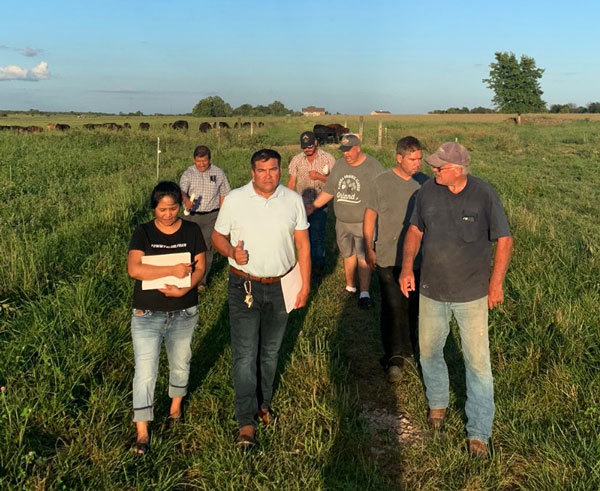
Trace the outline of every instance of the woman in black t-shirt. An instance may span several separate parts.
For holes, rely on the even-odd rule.
[[[199,227],[195,224],[181,220],[178,215],[182,200],[180,188],[174,182],[162,181],[154,188],[149,203],[154,212],[155,219],[137,227],[130,241],[127,266],[129,275],[136,280],[134,290],[131,329],[135,360],[135,373],[133,383],[133,417],[137,431],[135,450],[137,454],[145,454],[149,449],[148,421],[154,420],[153,407],[154,391],[162,340],[164,339],[169,362],[169,395],[172,400],[170,410],[171,423],[180,422],[182,418],[182,400],[187,392],[191,354],[191,341],[198,317],[197,304],[197,286],[204,273],[206,246]],[[184,258],[163,258],[163,265],[149,264],[152,260],[144,256],[157,256],[184,253]],[[187,279],[187,286],[170,284]],[[160,285],[149,285],[150,280],[159,280]]]

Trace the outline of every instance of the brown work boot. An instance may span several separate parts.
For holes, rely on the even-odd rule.
[[[485,459],[489,459],[489,454],[488,445],[482,441],[477,439],[468,439],[468,450],[471,457]]]
[[[439,430],[442,426],[445,418],[446,410],[445,408],[441,409],[429,409],[428,421],[429,425],[435,430]]]
[[[272,425],[275,421],[276,418],[273,412],[269,409],[262,408],[255,414],[255,419],[266,427]]]
[[[251,425],[245,425],[240,428],[238,435],[235,442],[237,446],[245,450],[248,450],[254,446],[256,442],[255,437],[256,429]]]

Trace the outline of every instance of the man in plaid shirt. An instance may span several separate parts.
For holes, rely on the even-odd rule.
[[[187,168],[180,178],[180,186],[183,196],[183,202],[187,215],[183,218],[197,224],[200,228],[207,247],[206,256],[206,268],[204,276],[199,285],[199,289],[203,290],[206,285],[206,281],[212,262],[214,251],[211,241],[211,237],[220,207],[225,197],[230,192],[230,187],[224,171],[211,163],[211,152],[207,146],[201,145],[194,149],[194,165]]]
[[[300,144],[302,152],[293,157],[289,165],[289,179],[287,183],[288,188],[296,191],[302,196],[305,206],[311,204],[322,190],[323,185],[335,163],[334,156],[318,148],[318,144],[314,133],[309,130],[300,134]],[[325,234],[327,218],[327,204],[321,208],[315,210],[308,219],[310,225],[309,232],[311,251],[311,259],[313,270],[313,275],[318,282],[321,278],[325,253]]]

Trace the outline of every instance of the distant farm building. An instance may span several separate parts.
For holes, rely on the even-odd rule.
[[[389,115],[391,114],[390,111],[384,110],[375,110],[371,111],[370,115],[375,115],[373,116],[380,115]]]
[[[305,116],[324,116],[325,114],[325,110],[326,109],[313,106],[309,106],[305,108],[302,108],[302,114]]]

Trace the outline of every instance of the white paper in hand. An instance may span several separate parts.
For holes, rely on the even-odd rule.
[[[146,255],[142,256],[142,264],[147,264],[159,266],[173,266],[182,263],[191,263],[191,252],[185,252],[183,253],[177,253],[157,255]],[[191,287],[191,274],[190,274],[183,278],[178,278],[174,276],[167,276],[151,280],[142,280],[142,290],[152,290],[165,288],[165,285],[174,285],[180,288]]]
[[[295,267],[291,271],[281,278],[281,285],[287,314],[290,313],[294,308],[297,296],[301,289],[302,285],[302,278],[300,272],[299,263],[296,263]]]

